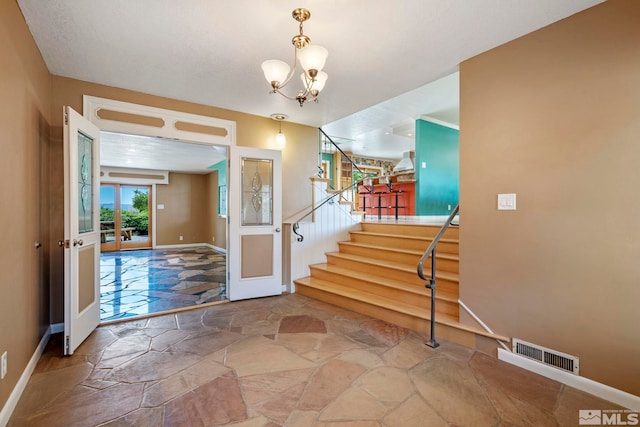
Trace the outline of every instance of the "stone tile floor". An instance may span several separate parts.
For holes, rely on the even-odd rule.
[[[617,409],[615,405],[460,346],[445,342],[436,351],[426,347],[421,334],[298,295],[293,294],[224,304],[99,327],[71,357],[62,357],[61,336],[52,337],[13,414],[8,426],[206,426],[231,425],[240,427],[277,426],[559,426],[578,426],[578,409]]]
[[[101,254],[100,275],[101,321],[120,319],[197,305],[226,299],[226,255],[205,247],[196,247],[166,250],[143,250],[107,252]]]

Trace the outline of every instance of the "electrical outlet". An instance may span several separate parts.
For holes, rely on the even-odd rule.
[[[2,354],[0,364],[0,379],[4,379],[7,373],[7,353],[6,351]]]
[[[179,237],[180,242],[181,241],[183,240],[183,236],[181,234]]]
[[[212,236],[212,242],[216,243],[215,242],[215,236]]]

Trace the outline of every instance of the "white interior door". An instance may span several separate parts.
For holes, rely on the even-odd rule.
[[[282,294],[282,200],[281,151],[232,146],[230,150],[230,159],[228,196],[229,204],[229,282],[228,296],[231,301],[236,300]]]
[[[64,353],[70,356],[98,325],[100,320],[99,270],[100,252],[99,203],[99,129],[86,119],[69,107],[64,107],[64,124],[65,218],[64,256],[65,262],[65,314],[64,323],[65,345]]]

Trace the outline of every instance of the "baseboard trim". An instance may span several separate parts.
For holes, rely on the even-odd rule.
[[[186,244],[164,245],[158,245],[153,248],[156,249],[176,249],[194,247],[207,247],[222,253],[227,253],[227,249],[218,247],[207,243],[194,243],[190,244]]]
[[[60,333],[64,332],[64,323],[59,323],[55,324],[52,324],[50,328],[50,333],[53,334]]]
[[[215,246],[216,245],[206,244],[204,245],[208,247],[211,249],[225,254],[227,253],[227,249]]]
[[[13,413],[26,386],[49,340],[51,333],[52,326],[46,330],[29,362],[28,363],[4,406],[0,412],[0,426],[5,427],[8,423],[10,418]]]
[[[631,394],[584,377],[564,372],[552,367],[547,366],[511,352],[506,351],[502,349],[498,349],[498,359],[502,360],[509,363],[580,390],[629,409],[637,411],[640,411],[640,397]]]
[[[184,244],[164,245],[158,245],[153,249],[177,249],[181,248],[198,247],[209,246],[205,243],[193,243],[189,244]]]

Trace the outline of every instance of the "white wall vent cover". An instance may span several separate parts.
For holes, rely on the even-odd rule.
[[[513,351],[514,353],[542,363],[546,365],[551,366],[576,375],[579,375],[579,358],[574,356],[550,349],[515,338],[512,341]]]

